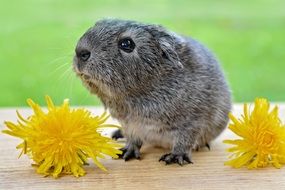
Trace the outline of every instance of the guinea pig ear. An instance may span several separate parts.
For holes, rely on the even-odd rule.
[[[166,31],[163,27],[154,25],[149,25],[146,27],[148,32],[155,38],[161,50],[162,58],[165,59],[165,62],[169,62],[174,66],[181,68],[183,68],[183,66],[175,49],[175,38],[170,33]]]
[[[180,67],[178,68],[183,68],[183,66],[178,55],[175,50],[174,44],[170,43],[168,42],[170,41],[163,39],[165,38],[161,38],[157,40],[161,49],[162,57],[164,59],[166,59],[166,61],[170,61],[173,65]]]

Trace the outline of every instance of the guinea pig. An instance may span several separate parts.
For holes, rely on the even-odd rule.
[[[139,159],[141,145],[148,144],[169,148],[170,152],[161,156],[159,161],[163,161],[167,164],[175,163],[183,165],[191,162],[191,151],[206,146],[224,130],[228,122],[228,114],[231,109],[231,94],[222,70],[217,60],[211,52],[200,43],[189,37],[182,36],[168,30],[161,26],[117,19],[104,19],[99,21],[80,38],[76,46],[73,66],[74,70],[91,93],[98,96],[106,109],[108,109],[112,117],[118,120],[122,126],[122,132],[127,141],[121,156],[125,161],[134,158]]]

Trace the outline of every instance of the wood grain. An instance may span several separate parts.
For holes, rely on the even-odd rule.
[[[181,167],[177,165],[166,165],[157,161],[163,153],[169,152],[166,150],[146,146],[142,148],[142,160],[132,160],[127,162],[120,160],[111,160],[113,159],[102,160],[103,164],[108,168],[108,172],[104,172],[100,170],[93,164],[85,167],[87,175],[80,178],[76,178],[72,176],[64,176],[58,179],[54,179],[51,177],[44,177],[36,173],[34,168],[31,165],[32,161],[28,159],[25,155],[18,159],[19,151],[15,148],[17,144],[21,142],[20,140],[4,134],[0,134],[0,189],[6,190],[17,189],[38,189],[58,190],[65,189],[71,190],[76,189],[134,189],[138,190],[155,189],[285,189],[285,168],[277,169],[270,167],[261,169],[251,170],[245,168],[235,169],[223,165],[224,161],[228,159],[225,151],[226,145],[222,144],[222,140],[235,137],[230,131],[227,130],[211,144],[212,150],[203,149],[198,152],[194,152],[192,158],[194,164]],[[9,109],[0,109],[0,129],[4,129],[3,120],[16,120],[16,116],[14,107]],[[285,119],[285,104],[280,104],[280,115]],[[238,104],[234,106],[234,114],[240,114],[242,106]],[[28,116],[32,111],[28,109],[18,109],[22,114]],[[102,113],[102,109],[89,107],[96,114]],[[116,122],[111,120],[108,122]],[[110,134],[110,131],[105,132]]]

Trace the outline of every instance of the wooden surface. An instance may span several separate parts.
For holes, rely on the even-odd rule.
[[[211,144],[212,150],[203,149],[198,152],[194,152],[192,156],[193,165],[188,165],[181,167],[177,165],[165,165],[161,162],[158,162],[159,157],[169,151],[157,148],[143,147],[142,152],[142,160],[132,160],[127,162],[120,160],[102,160],[103,164],[109,169],[107,173],[100,170],[93,164],[85,167],[87,173],[84,177],[78,178],[71,176],[64,176],[58,179],[54,179],[51,177],[44,177],[36,173],[34,168],[31,165],[32,162],[25,155],[18,159],[19,151],[15,149],[16,145],[20,143],[20,140],[4,134],[0,134],[0,189],[6,190],[17,189],[46,189],[50,190],[65,189],[69,190],[76,189],[134,189],[138,190],[157,189],[285,189],[285,167],[280,169],[276,169],[272,167],[254,170],[249,170],[245,168],[239,169],[235,169],[222,165],[227,158],[227,154],[225,151],[226,145],[222,144],[222,140],[235,137],[230,131],[226,130],[222,135]],[[8,109],[0,109],[0,129],[4,129],[3,120],[9,120],[16,121],[16,116],[15,109],[12,108]],[[241,105],[235,105],[234,110],[235,115],[241,112]],[[27,117],[30,113],[30,109],[18,109]],[[285,104],[280,107],[280,113],[285,119]],[[90,108],[93,113],[102,113],[102,109],[98,108]],[[111,120],[108,122],[115,122]]]

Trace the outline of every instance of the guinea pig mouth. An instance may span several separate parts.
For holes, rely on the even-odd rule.
[[[81,73],[80,75],[79,73],[80,78],[84,81],[89,82],[91,81],[91,76]]]
[[[82,81],[86,84],[91,87],[93,87],[97,86],[95,81],[94,81],[90,75],[87,75],[83,73],[78,73],[78,75]]]
[[[97,86],[93,80],[92,80],[90,76],[83,74],[79,74],[79,76],[83,82],[86,86],[92,89],[95,88],[97,88]]]
[[[90,87],[93,88],[96,86],[97,86],[90,76],[88,75],[83,74],[79,74],[79,76],[83,82],[84,83],[86,83],[84,84]]]
[[[80,70],[76,67],[78,66],[73,65],[73,70],[79,78],[83,81],[90,81],[92,77],[90,75],[83,73],[85,72],[78,71]]]

